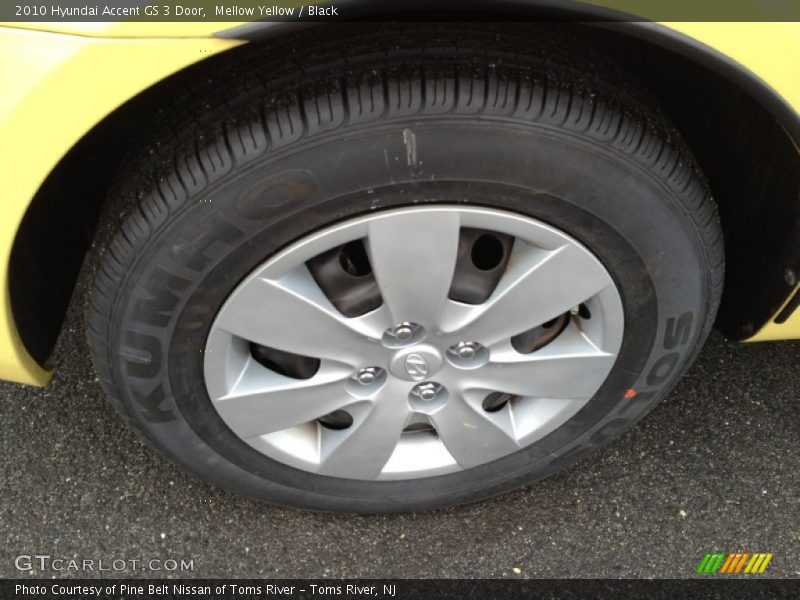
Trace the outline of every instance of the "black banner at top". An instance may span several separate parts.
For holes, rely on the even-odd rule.
[[[800,3],[796,0],[728,0],[721,2],[690,0],[494,0],[336,0],[321,2],[306,2],[291,0],[4,0],[0,5],[0,21],[9,23],[34,22],[64,23],[69,22],[239,22],[266,21],[293,22],[315,21],[477,19],[487,20],[622,21],[800,21]]]

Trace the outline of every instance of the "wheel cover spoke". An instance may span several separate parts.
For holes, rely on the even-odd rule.
[[[371,263],[383,297],[395,322],[408,321],[434,326],[448,293],[455,268],[459,241],[460,221],[458,213],[432,211],[428,213],[409,213],[390,219],[379,220],[370,224],[368,246]]]
[[[308,380],[297,380],[273,373],[251,360],[239,382],[230,393],[215,400],[214,405],[227,424],[245,439],[274,432],[314,420],[352,403],[354,399],[346,393],[343,383],[349,375],[349,370],[336,366],[324,366],[318,374]]]
[[[530,355],[522,355],[513,350],[509,345],[492,353],[492,360],[475,374],[477,387],[523,396],[569,399],[588,399],[597,391],[607,375],[616,357],[597,348],[573,327],[569,327],[555,342]]]
[[[574,244],[563,246],[553,251],[545,252],[525,244],[517,244],[510,262],[512,266],[504,276],[492,296],[482,305],[468,306],[451,302],[447,304],[443,327],[447,331],[458,331],[468,329],[471,337],[487,346],[546,322],[568,311],[612,284],[611,278],[596,259]]]
[[[609,375],[622,345],[624,317],[620,295],[601,262],[577,241],[550,226],[512,213],[464,206],[439,206],[399,209],[371,214],[325,229],[293,244],[258,267],[233,290],[211,325],[204,357],[204,377],[213,408],[236,436],[271,459],[320,476],[371,481],[422,478],[477,467],[511,455],[562,426],[592,399]],[[325,294],[339,265],[330,261],[323,276],[305,266],[316,255],[343,248],[361,239],[367,252],[356,273],[346,270],[354,265],[344,259],[336,293],[347,293],[347,282],[371,272],[374,280],[359,280],[379,289],[381,305],[360,316],[346,317]],[[493,279],[481,281],[489,298],[477,305],[448,299],[454,277],[466,277],[464,267],[481,269],[479,245],[480,232],[497,232],[511,251],[495,269]],[[457,279],[462,288],[472,280]]]
[[[402,403],[381,401],[369,403],[364,415],[346,431],[328,432],[323,439],[320,464],[318,473],[333,476],[347,476],[362,479],[374,479],[379,475],[394,451],[397,445],[410,413]],[[402,390],[387,390],[386,396],[390,397]]]
[[[502,457],[519,449],[513,430],[513,423],[503,415],[494,415],[470,404],[464,396],[456,396],[450,398],[443,408],[430,417],[445,447],[462,468],[469,468]]]
[[[241,287],[230,297],[217,317],[217,326],[237,336],[272,348],[303,355],[312,351],[315,356],[337,360],[359,360],[361,356],[380,351],[380,345],[376,343],[384,330],[362,319],[349,319],[341,315],[322,292],[304,265],[296,270],[278,281],[257,276]]]

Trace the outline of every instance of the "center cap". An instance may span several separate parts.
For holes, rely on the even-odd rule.
[[[439,371],[442,365],[442,356],[436,348],[425,344],[418,344],[395,352],[389,363],[389,370],[394,376],[407,381],[422,381]]]

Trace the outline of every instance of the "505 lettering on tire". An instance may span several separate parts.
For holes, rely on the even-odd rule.
[[[192,118],[165,111],[177,136],[150,140],[156,156],[142,153],[136,168],[120,176],[108,218],[90,302],[90,341],[97,371],[115,406],[154,446],[185,468],[218,485],[276,503],[320,510],[371,512],[423,510],[485,498],[550,474],[622,432],[663,398],[697,352],[713,321],[722,286],[722,242],[714,205],[681,139],[640,91],[608,65],[585,71],[560,42],[557,58],[541,59],[550,45],[545,36],[534,43],[508,29],[502,38],[461,25],[457,30],[394,36],[380,53],[366,41],[335,61],[325,45],[303,52],[304,73],[282,74],[278,64],[257,48],[241,62],[231,84],[215,78],[195,102]],[[471,45],[445,43],[468,28]]]

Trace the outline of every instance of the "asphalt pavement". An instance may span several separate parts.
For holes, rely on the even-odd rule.
[[[672,395],[638,426],[600,453],[536,485],[479,504],[424,514],[360,517],[310,513],[276,507],[223,492],[185,474],[140,442],[107,405],[88,358],[80,310],[71,310],[58,349],[58,372],[46,389],[0,383],[0,474],[0,577],[53,576],[334,577],[691,577],[706,552],[762,551],[775,555],[763,577],[800,577],[800,342],[738,346],[714,335]],[[70,560],[127,561],[123,571],[91,573],[71,570],[69,562],[58,563],[60,571],[20,562],[16,557],[37,554]],[[164,571],[170,560],[191,561],[192,571]],[[142,571],[139,561],[161,560],[161,572]]]

